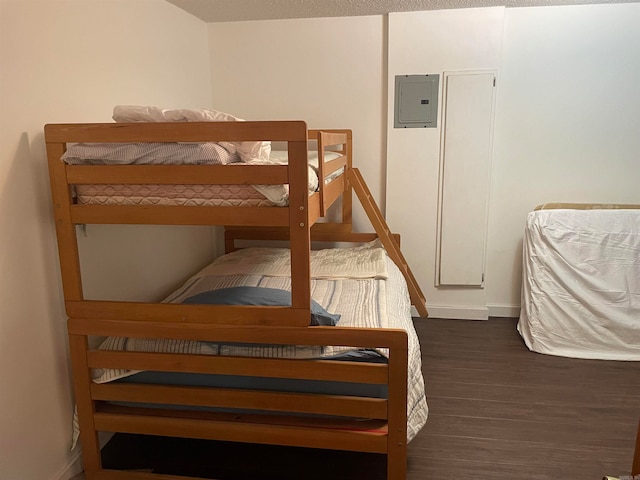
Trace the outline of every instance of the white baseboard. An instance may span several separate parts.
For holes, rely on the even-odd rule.
[[[427,305],[427,309],[429,313],[429,318],[455,319],[472,320],[487,320],[489,316],[489,312],[487,308],[477,307],[463,307]],[[416,316],[417,312],[412,309],[412,314]]]
[[[518,305],[488,305],[489,316],[494,317],[501,317],[518,318],[520,315],[520,311],[521,307]]]
[[[429,318],[455,319],[470,320],[486,320],[490,317],[502,317],[517,318],[520,314],[520,306],[512,305],[488,305],[486,308],[480,307],[440,306],[426,305],[429,313]],[[412,307],[412,316],[416,317],[419,316],[415,308],[416,307]]]

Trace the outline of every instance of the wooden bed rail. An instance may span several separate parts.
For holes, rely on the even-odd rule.
[[[165,480],[165,476],[149,474],[142,478],[133,473],[103,469],[97,438],[97,431],[181,437],[355,451],[388,454],[388,480],[406,478],[406,460],[407,333],[401,330],[330,327],[291,328],[285,327],[215,327],[192,324],[179,325],[80,319],[70,319],[69,326],[71,355],[76,379],[77,396],[86,478],[107,480],[143,478],[150,480]],[[115,333],[132,337],[195,338],[207,341],[360,346],[386,348],[388,352],[388,364],[329,360],[304,360],[187,354],[91,350],[88,346],[88,335],[109,335]],[[376,384],[386,386],[387,397],[289,393],[254,390],[233,390],[217,387],[195,387],[117,383],[95,384],[89,379],[92,368],[105,368],[267,377]],[[165,404],[204,408],[237,408],[247,410],[270,410],[270,415],[167,409]],[[304,417],[308,413],[331,415],[323,419]],[[139,402],[146,406],[131,406]],[[174,476],[176,480],[188,477]]]
[[[234,225],[275,225],[288,227],[291,238],[292,313],[295,318],[294,325],[307,326],[310,313],[310,226],[319,216],[320,205],[310,203],[308,189],[307,147],[309,132],[304,121],[276,121],[272,122],[188,122],[74,124],[50,124],[45,126],[45,135],[64,293],[66,302],[84,302],[75,225],[96,223],[109,224]],[[196,166],[141,165],[127,166],[131,170],[112,165],[90,166],[66,165],[61,160],[68,143],[180,142],[233,141],[267,141],[287,141],[289,166],[214,166],[200,168]],[[111,182],[166,183],[170,181],[196,184],[225,182],[245,184],[262,178],[260,172],[265,175],[267,183],[283,181],[289,184],[289,207],[221,207],[77,205],[72,197],[72,186],[76,183],[88,182],[105,183]],[[282,322],[291,322],[290,317]],[[133,172],[130,179],[127,172]]]
[[[185,122],[95,123],[73,124],[47,124],[44,128],[47,143],[96,143],[159,142],[260,141],[279,141],[288,142],[292,141],[307,142],[308,134],[306,123],[302,121],[247,121],[245,122]]]

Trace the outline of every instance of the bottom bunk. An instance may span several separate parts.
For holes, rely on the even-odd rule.
[[[316,250],[311,256],[311,296],[315,302],[309,327],[214,325],[184,321],[84,319],[74,318],[68,321],[79,416],[79,433],[83,445],[86,479],[164,478],[141,472],[123,472],[102,468],[97,436],[97,431],[120,432],[127,434],[205,439],[373,453],[387,455],[387,479],[403,479],[406,471],[406,445],[424,425],[427,415],[419,345],[412,323],[409,296],[403,274],[375,242],[357,248]],[[287,305],[287,294],[291,288],[287,249],[246,248],[219,258],[187,281],[166,299],[165,303],[232,304],[228,311],[231,316],[238,306]],[[89,349],[88,336],[107,336],[98,349]]]

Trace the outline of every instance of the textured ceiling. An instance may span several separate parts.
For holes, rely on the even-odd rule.
[[[498,6],[515,7],[588,4],[597,3],[628,3],[625,1],[613,0],[167,0],[167,1],[207,22],[214,22],[321,17],[338,17],[386,14],[390,12],[402,12],[428,10]]]

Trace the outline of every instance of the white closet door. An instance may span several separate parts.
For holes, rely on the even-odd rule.
[[[494,106],[495,72],[456,72],[444,74],[443,127],[441,149],[439,235],[439,267],[436,281],[437,285],[468,286],[482,286],[484,278],[486,232]]]

